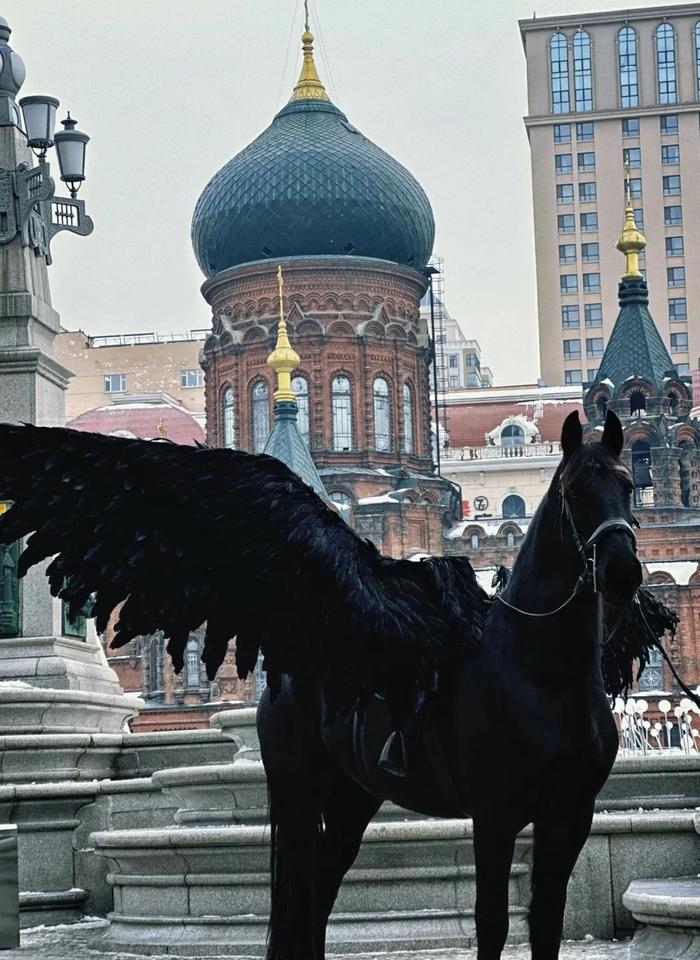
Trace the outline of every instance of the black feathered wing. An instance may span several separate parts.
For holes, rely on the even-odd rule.
[[[176,669],[180,670],[189,633],[207,621],[203,659],[213,679],[235,635],[238,673],[243,679],[254,667],[261,649],[272,688],[286,672],[299,684],[321,680],[331,700],[342,703],[364,690],[384,690],[431,667],[447,651],[467,649],[477,636],[486,601],[466,560],[434,560],[421,565],[387,559],[359,537],[278,459],[234,451],[119,438],[63,429],[0,425],[0,496],[14,503],[0,521],[0,543],[30,535],[20,561],[20,574],[39,561],[53,556],[47,571],[52,592],[67,601],[74,616],[93,595],[97,630],[102,632],[114,607],[122,603],[113,646],[121,646],[136,636],[163,630]]]

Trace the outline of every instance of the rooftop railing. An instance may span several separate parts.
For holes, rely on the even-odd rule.
[[[458,460],[465,461],[531,458],[548,456],[561,457],[561,444],[557,441],[543,443],[532,443],[520,444],[449,447],[442,454],[442,460]]]

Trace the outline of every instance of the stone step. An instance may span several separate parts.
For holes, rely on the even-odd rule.
[[[622,901],[641,927],[635,932],[631,948],[631,960],[673,960],[682,956],[683,960],[700,960],[700,878],[696,876],[667,879],[640,880],[630,883]]]

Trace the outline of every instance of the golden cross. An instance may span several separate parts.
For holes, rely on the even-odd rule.
[[[284,307],[283,303],[284,289],[284,281],[281,263],[278,267],[277,275],[278,287],[280,302],[280,320],[284,325]]]
[[[309,9],[308,0],[304,0],[305,16],[305,29],[308,33],[309,29]]]
[[[625,164],[625,200],[627,204],[631,203],[631,189],[630,172],[631,170],[629,160]]]

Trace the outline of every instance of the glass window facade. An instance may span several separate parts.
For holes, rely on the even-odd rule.
[[[333,434],[333,450],[338,451],[352,450],[352,430],[353,424],[351,384],[349,378],[343,375],[335,376],[332,385],[332,412]]]
[[[671,350],[674,352],[684,352],[688,350],[688,335],[685,331],[680,333],[672,333],[670,336],[670,340]]]
[[[618,58],[620,89],[620,107],[635,107],[639,105],[639,99],[637,65],[637,39],[635,29],[625,25],[618,33]]]
[[[668,302],[668,313],[670,321],[687,321],[687,302],[685,297],[680,298],[670,298]]]
[[[576,244],[565,244],[563,245],[559,245],[559,263],[571,263],[576,262]]]
[[[664,208],[664,221],[665,225],[678,225],[682,224],[682,205],[672,205]]]
[[[680,163],[680,153],[678,144],[663,144],[661,150],[662,164],[667,165],[675,165]]]
[[[233,449],[235,445],[235,419],[234,396],[233,390],[230,386],[224,389],[222,397],[222,441],[225,448]]]
[[[594,137],[594,123],[590,121],[586,122],[576,122],[576,135],[577,141],[581,141],[592,140]]]
[[[578,328],[580,324],[579,315],[579,309],[578,305],[564,305],[561,307],[562,319],[562,328]]]
[[[577,156],[578,172],[589,172],[595,170],[595,152],[591,151],[579,152]]]
[[[409,383],[403,384],[403,410],[404,432],[404,452],[410,454],[414,453],[414,412],[413,390]]]
[[[570,109],[569,79],[567,41],[566,36],[562,33],[555,33],[550,39],[550,57],[552,113],[567,113]]]
[[[557,217],[558,232],[563,233],[570,233],[575,232],[575,214],[562,214]]]
[[[252,418],[252,444],[254,453],[262,453],[268,439],[270,430],[269,401],[269,387],[267,381],[259,380],[252,385],[251,394]]]
[[[628,147],[623,149],[623,163],[633,168],[637,168],[641,166],[641,147]]]
[[[571,369],[564,371],[565,377],[565,385],[576,385],[582,383],[582,369]]]
[[[523,518],[526,516],[526,507],[525,502],[522,497],[516,494],[512,494],[505,497],[502,504],[502,519]]]
[[[561,153],[555,155],[555,172],[558,174],[571,173],[573,168],[572,153]]]
[[[566,184],[556,184],[556,197],[557,203],[573,203],[574,197],[574,191],[573,184],[570,183]]]
[[[682,256],[684,252],[684,244],[682,236],[671,236],[665,238],[665,247],[667,256]]]
[[[634,218],[635,216],[635,222],[640,229],[642,229],[644,225],[644,215],[643,208],[639,207],[640,208],[633,208]],[[645,251],[641,251],[640,256],[645,253]]]
[[[555,124],[553,128],[554,143],[563,143],[571,141],[571,124]]]
[[[292,378],[291,385],[296,397],[297,406],[298,410],[297,415],[297,424],[299,432],[308,447],[310,443],[309,393],[309,383],[305,376],[298,375]]]
[[[582,231],[598,231],[598,216],[596,212],[584,212],[580,214],[580,223]]]
[[[588,181],[579,183],[579,198],[580,202],[594,202],[597,198],[597,187],[595,181]]]
[[[563,354],[565,359],[580,358],[581,354],[581,341],[578,339],[565,339],[563,342]]]
[[[668,114],[660,117],[660,131],[662,135],[678,133],[679,127],[678,120],[678,116],[673,114]]]
[[[656,30],[656,47],[657,81],[658,103],[663,104],[677,103],[676,59],[675,54],[675,38],[673,28],[667,23],[661,23]]]
[[[204,371],[200,368],[190,369],[181,370],[181,388],[191,388],[202,387],[204,384]]]
[[[575,92],[575,112],[582,112],[591,111],[593,107],[592,74],[591,45],[590,35],[585,31],[578,30],[573,37],[574,86]]]
[[[700,22],[695,24],[694,33],[695,66],[696,69],[696,99],[700,100]]]
[[[630,178],[630,193],[632,198],[638,198],[642,196],[642,182],[641,178]]]
[[[587,357],[602,357],[604,350],[604,341],[602,337],[586,338],[586,351]]]
[[[110,393],[123,392],[127,392],[127,374],[115,373],[105,375],[104,380],[104,391]]]
[[[572,294],[578,292],[578,278],[576,274],[565,274],[560,276],[560,289],[562,294]]]
[[[584,305],[585,326],[592,327],[602,326],[602,303],[588,303]]]
[[[681,180],[680,175],[667,175],[662,178],[663,191],[664,195],[676,195],[681,193]]]
[[[622,131],[622,138],[632,138],[639,137],[640,133],[640,122],[639,118],[626,118],[621,121]]]
[[[685,286],[685,268],[682,266],[675,267],[667,267],[667,281],[669,286]]]
[[[373,389],[374,420],[375,450],[386,452],[391,449],[391,415],[388,382],[383,378],[379,377],[374,380]]]
[[[583,288],[584,292],[600,292],[601,287],[600,282],[600,273],[597,272],[593,273],[583,273]]]
[[[596,241],[595,243],[584,243],[581,245],[582,259],[584,262],[599,261],[599,245]]]
[[[190,637],[187,643],[186,652],[186,686],[189,688],[198,688],[200,681],[200,656],[198,640],[194,637]]]

